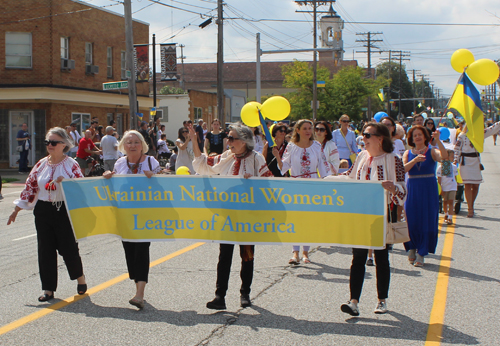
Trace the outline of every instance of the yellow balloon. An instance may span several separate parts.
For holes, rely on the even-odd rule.
[[[190,175],[190,172],[188,167],[184,166],[181,166],[176,169],[176,175]]]
[[[269,128],[269,132],[272,134],[273,129],[276,125],[277,124],[272,124]]]
[[[499,76],[499,68],[497,64],[493,60],[487,59],[479,59],[471,64],[466,71],[467,75],[471,78],[471,80],[480,85],[489,85],[495,83]]]
[[[261,112],[264,117],[274,121],[279,121],[284,119],[290,114],[291,108],[289,101],[285,98],[281,96],[273,96],[266,100],[262,105]]]
[[[241,119],[244,124],[250,127],[256,127],[260,125],[260,120],[259,116],[258,109],[260,109],[262,105],[260,103],[253,101],[246,103],[242,108],[240,114]]]
[[[466,67],[473,63],[475,59],[473,53],[466,49],[457,49],[452,55],[451,60],[451,64],[454,70],[460,73],[463,73],[465,67]]]

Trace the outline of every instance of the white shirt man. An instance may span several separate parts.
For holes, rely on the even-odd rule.
[[[114,135],[113,137],[114,128],[110,126],[106,126],[106,135],[101,139],[100,146],[103,154],[104,168],[105,171],[109,170],[110,171],[114,171],[114,166],[116,162],[119,157],[118,148],[118,141]]]
[[[69,156],[75,158],[78,150],[78,146],[81,138],[82,138],[80,134],[78,133],[76,124],[73,123],[69,126],[71,126],[71,130],[70,135],[72,138],[75,146],[69,150]]]

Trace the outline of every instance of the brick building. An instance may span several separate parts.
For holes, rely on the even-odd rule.
[[[15,167],[18,158],[16,134],[22,123],[27,123],[31,134],[33,147],[29,159],[30,165],[46,154],[43,142],[45,133],[50,127],[68,125],[73,121],[77,121],[81,130],[88,128],[91,118],[97,117],[101,125],[107,125],[113,118],[117,123],[117,129],[121,132],[129,127],[128,100],[127,90],[115,91],[103,91],[102,83],[126,79],[125,66],[125,22],[123,16],[105,9],[75,0],[3,0],[0,19],[0,168]],[[140,112],[147,114],[153,103],[149,96],[149,82],[137,83],[137,92]],[[134,43],[149,43],[149,23],[133,20]]]

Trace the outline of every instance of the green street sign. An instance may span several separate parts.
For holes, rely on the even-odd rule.
[[[124,89],[128,88],[128,81],[118,81],[120,82],[115,82],[103,83],[103,90],[113,90]]]
[[[369,109],[366,107],[361,108],[362,111],[366,111]]]

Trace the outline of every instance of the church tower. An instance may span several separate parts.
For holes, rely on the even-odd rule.
[[[321,34],[320,39],[322,48],[333,48],[333,57],[331,52],[319,52],[319,60],[329,60],[334,59],[336,65],[343,60],[343,56],[344,52],[343,48],[342,31],[344,27],[344,22],[341,18],[333,8],[331,3],[328,15],[322,16],[319,23]]]

